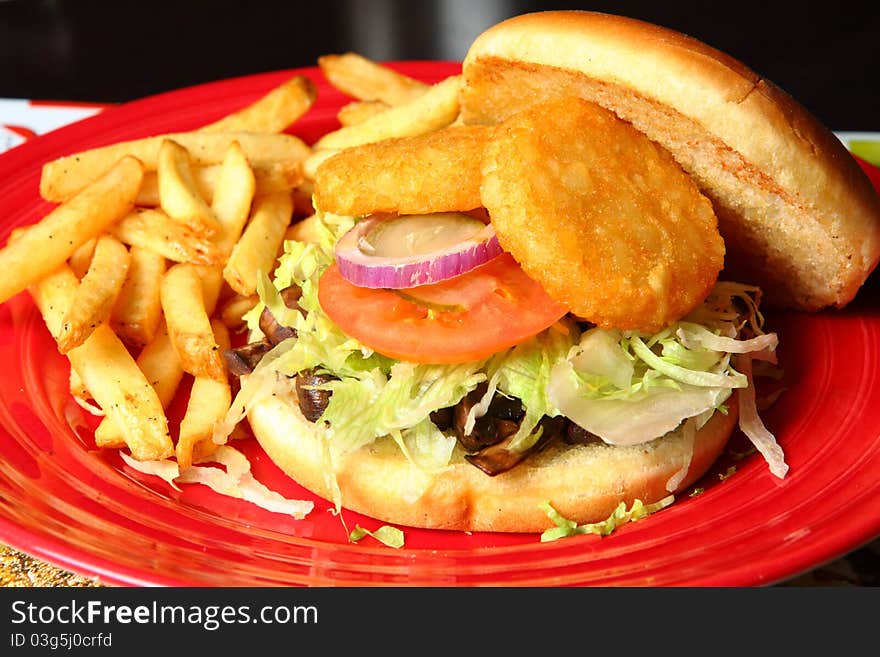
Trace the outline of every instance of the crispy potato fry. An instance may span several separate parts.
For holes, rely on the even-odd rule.
[[[108,172],[70,200],[56,208],[37,223],[19,234],[0,251],[0,304],[61,266],[81,245],[104,232],[109,226],[130,211],[142,178],[142,166],[136,159],[126,157],[114,165]]]
[[[105,234],[97,239],[93,257],[88,269],[80,282],[71,304],[64,317],[60,332],[56,339],[59,351],[64,354],[83,343],[88,336],[101,324],[108,320],[120,291],[126,278],[130,262],[130,256],[126,247],[112,235]]]
[[[342,54],[332,54],[319,57],[318,64],[322,72],[334,87],[355,98],[362,100],[378,100],[390,105],[396,105],[408,102],[422,95],[427,91],[428,85],[391,69],[356,53],[349,52]]]
[[[117,298],[110,317],[110,324],[116,334],[127,344],[139,349],[152,342],[162,318],[162,311],[159,291],[161,279],[166,269],[166,259],[160,254],[150,249],[136,246],[129,248],[130,262],[127,275]]]
[[[200,195],[191,172],[191,162],[189,152],[172,139],[162,141],[157,168],[157,177],[161,208],[170,217],[186,226],[198,235],[213,236],[219,231],[220,225],[212,209]]]
[[[245,328],[243,317],[246,313],[253,309],[259,300],[258,295],[254,295],[244,296],[236,294],[224,302],[220,310],[220,317],[228,329],[232,331],[239,331]]]
[[[209,316],[213,316],[220,298],[221,293],[225,290],[225,282],[222,275],[222,269],[218,267],[196,265],[195,268],[200,278],[202,286],[203,298],[206,311]]]
[[[316,243],[320,241],[320,235],[318,231],[319,218],[317,214],[313,214],[291,225],[285,233],[285,240],[291,240],[303,242],[312,242]]]
[[[234,247],[223,270],[223,276],[227,283],[238,293],[246,296],[256,293],[257,271],[269,274],[273,270],[275,260],[282,244],[285,232],[291,221],[293,206],[291,193],[280,192],[255,199],[251,218],[241,237]]]
[[[293,189],[303,182],[302,161],[281,161],[252,167],[256,185],[255,194],[263,194]],[[193,178],[200,195],[207,203],[212,203],[215,190],[222,166],[221,164],[192,167]],[[149,207],[158,207],[160,202],[156,172],[146,172],[135,202],[136,206]]]
[[[209,317],[214,309],[206,307],[205,293],[203,289],[202,274],[197,266],[183,263],[174,265],[167,270],[162,280],[160,290],[163,311],[168,331],[183,369],[194,376],[210,378],[220,381],[225,380],[226,372],[221,353],[215,341]],[[211,302],[216,305],[216,296]]]
[[[82,279],[89,267],[97,240],[97,238],[92,238],[84,243],[73,252],[68,260],[69,265],[79,279]]]
[[[167,409],[176,394],[184,373],[164,322],[162,322],[158,328],[152,341],[142,349],[136,360],[137,365],[156,392],[163,408]],[[97,447],[112,448],[120,448],[125,446],[125,441],[119,425],[111,418],[105,417],[95,430],[95,439]]]
[[[310,180],[304,180],[293,189],[294,215],[301,217],[306,217],[316,213],[313,204],[314,183]]]
[[[86,389],[101,409],[121,427],[124,440],[134,458],[141,460],[165,459],[173,453],[173,447],[164,410],[155,391],[124,345],[106,324],[102,324],[80,345],[69,352],[68,357]],[[66,313],[73,301],[79,283],[70,267],[65,264],[29,288],[50,332],[60,328]]]
[[[248,220],[256,186],[255,177],[243,151],[237,142],[233,142],[228,151],[221,170],[212,204],[212,209],[221,229],[215,239],[222,257],[226,258],[241,235],[243,229]]]
[[[459,111],[459,103],[458,96],[461,84],[461,76],[456,74],[432,86],[423,94],[403,104],[397,105],[359,124],[343,127],[320,138],[314,145],[314,149],[340,149],[390,138],[418,135],[445,127],[455,120]]]
[[[387,110],[391,106],[381,101],[353,101],[343,106],[337,113],[337,118],[342,126],[356,125],[370,118]]]
[[[253,168],[270,167],[276,163],[301,162],[311,154],[311,149],[301,138],[288,134],[270,134],[243,132],[221,133],[183,132],[156,136],[124,142],[120,142],[66,156],[47,163],[43,167],[40,184],[40,194],[46,200],[56,202],[65,201],[110,169],[117,161],[126,155],[131,155],[141,161],[144,171],[156,171],[162,142],[167,139],[179,144],[189,152],[194,166],[216,165],[222,162],[229,146],[234,140],[239,142]]]
[[[98,406],[122,428],[124,439],[134,458],[141,460],[160,460],[171,455],[173,448],[164,411],[156,393],[124,345],[107,325],[103,324],[96,329],[83,344],[67,353],[72,365],[77,370]]]
[[[62,263],[56,270],[29,286],[29,291],[40,311],[49,332],[56,340],[61,331],[64,317],[74,298],[79,282],[72,270],[66,263]]]
[[[359,216],[379,212],[411,214],[472,210],[482,205],[480,194],[482,155],[493,128],[486,126],[455,126],[412,137],[386,140],[343,150],[324,161],[318,169],[314,184],[315,202],[323,211],[346,215]]]
[[[244,131],[260,133],[278,133],[283,131],[305,114],[315,101],[317,94],[316,86],[308,77],[297,75],[271,90],[252,104],[217,121],[201,128],[201,132],[225,132]]]
[[[213,432],[215,424],[223,419],[228,411],[232,400],[231,387],[227,378],[221,381],[210,378],[196,377],[193,382],[185,414],[180,424],[179,434],[175,450],[176,459],[180,468],[184,469],[192,465],[195,450],[197,446],[201,447],[197,456],[207,456],[217,447],[213,441]],[[214,331],[215,341],[222,351],[230,348],[230,339],[227,327],[220,321],[214,320],[211,324]]]
[[[302,170],[306,180],[313,184],[317,176],[317,171],[324,162],[341,152],[342,149],[324,149],[317,150],[304,161]]]
[[[121,241],[131,246],[151,250],[174,262],[185,262],[203,265],[220,264],[223,259],[216,243],[207,237],[198,235],[187,227],[173,220],[159,209],[138,208],[120,220],[110,228],[110,232]]]
[[[71,393],[75,398],[83,400],[91,399],[91,395],[82,379],[76,371],[77,370],[71,368],[69,375],[69,388]]]

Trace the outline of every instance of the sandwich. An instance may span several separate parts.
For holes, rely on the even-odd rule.
[[[459,121],[438,131],[345,149],[324,161],[317,171],[309,240],[290,240],[271,279],[263,275],[249,345],[228,352],[228,362],[241,378],[229,425],[245,418],[268,456],[297,483],[337,505],[398,525],[471,531],[539,532],[560,516],[582,525],[607,519],[621,504],[660,507],[700,478],[715,463],[737,426],[751,440],[773,476],[786,477],[784,450],[758,417],[754,379],[776,363],[777,335],[765,328],[761,305],[809,312],[847,305],[880,259],[880,201],[866,177],[835,136],[790,97],[734,59],[682,34],[624,17],[564,11],[522,15],[493,26],[474,41],[462,66]]]

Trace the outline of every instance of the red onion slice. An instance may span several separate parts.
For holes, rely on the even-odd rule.
[[[336,246],[336,255],[340,274],[356,286],[369,288],[402,289],[435,283],[463,274],[481,265],[502,253],[493,226],[484,224],[478,219],[462,213],[438,213],[429,215],[412,215],[389,217],[371,217],[361,221],[340,239]]]

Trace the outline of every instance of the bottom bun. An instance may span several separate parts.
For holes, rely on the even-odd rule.
[[[649,505],[685,488],[704,474],[724,449],[738,418],[735,396],[730,397],[728,413],[717,412],[694,436],[692,443],[681,429],[648,443],[631,446],[612,446],[599,442],[582,445],[553,444],[504,473],[490,477],[464,460],[464,452],[457,446],[449,467],[438,473],[428,473],[409,462],[392,438],[382,438],[349,454],[333,465],[343,507],[384,521],[405,526],[469,531],[538,532],[554,525],[540,505],[547,501],[563,516],[580,524],[605,520],[623,500],[629,507],[636,498]],[[272,461],[297,483],[322,498],[334,500],[333,479],[325,473],[328,460],[317,426],[304,419],[292,398],[272,397],[255,404],[248,416],[254,435]],[[672,492],[666,484],[689,463],[688,471]]]

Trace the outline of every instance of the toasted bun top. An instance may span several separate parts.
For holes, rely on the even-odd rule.
[[[713,202],[728,251],[726,264],[729,274],[763,286],[771,304],[810,310],[848,304],[880,258],[880,199],[862,170],[834,134],[783,91],[734,58],[683,34],[633,19],[591,12],[559,11],[521,15],[493,26],[474,41],[463,63],[462,117],[465,123],[493,124],[539,101],[575,94],[604,106],[666,148]]]

